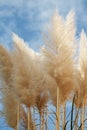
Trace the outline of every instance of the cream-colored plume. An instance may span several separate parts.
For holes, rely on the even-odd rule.
[[[79,54],[80,52],[79,57],[79,63],[82,68],[80,69],[84,70],[85,66],[86,68],[87,62],[87,56],[86,58],[87,52],[87,38],[85,32],[82,30],[80,38],[80,45]]]
[[[47,34],[44,41],[45,41],[45,45],[42,49],[43,61],[44,66],[47,71],[52,77],[56,79],[57,84],[60,89],[60,102],[62,103],[67,99],[70,94],[74,89],[75,85],[74,72],[74,50],[73,52],[74,46],[73,47],[74,43],[75,32],[74,21],[74,14],[75,13],[71,12],[67,15],[67,19],[64,23],[64,21],[61,16],[60,16],[56,13],[53,18]],[[55,93],[56,95],[56,92]]]
[[[33,82],[31,78],[32,78],[35,72],[35,68],[32,66],[34,66],[32,62],[32,53],[31,56],[29,55],[28,54],[30,50],[28,48],[24,43],[22,39],[21,40],[18,36],[17,37],[15,33],[13,36],[14,45],[15,49],[14,49],[12,57],[13,59],[13,64],[14,62],[13,66],[12,83],[14,89],[16,93],[19,98],[20,100],[21,98],[22,103],[27,104],[25,105],[30,106],[34,105],[35,101],[36,95],[35,91],[32,85],[31,84],[32,81],[33,83],[34,79],[33,80]]]
[[[3,105],[3,116],[5,117],[6,121],[7,124],[11,127],[15,129],[16,129],[17,125],[17,105],[18,99],[16,99],[13,89],[12,84],[12,79],[11,74],[12,76],[12,70],[13,64],[11,58],[11,53],[9,53],[1,44],[0,46],[0,75],[1,79],[2,83],[1,81],[1,86],[2,86],[0,90],[1,90],[2,96],[1,100]],[[26,115],[23,109],[20,106],[20,117],[23,118],[25,119],[23,120],[28,120],[26,119]]]
[[[3,111],[3,116],[5,116],[6,123],[9,124],[7,125],[15,129],[17,125],[17,101],[14,97],[14,95],[10,89],[9,90],[9,86],[5,85],[7,84],[3,82],[2,85],[3,85],[2,96]]]
[[[87,37],[84,31],[82,31],[80,39],[80,48],[79,61],[80,68],[82,80],[83,80],[83,86],[80,88],[83,89],[87,89],[86,87],[87,85]],[[83,90],[85,91],[87,90]],[[84,87],[85,87],[86,88],[84,88]]]
[[[82,30],[80,38],[80,43],[79,47],[80,45],[79,50],[79,62],[78,67],[79,65],[78,69],[79,67],[78,72],[80,72],[76,74],[79,75],[78,79],[77,79],[79,84],[79,88],[77,90],[77,97],[79,97],[77,101],[76,99],[76,104],[78,107],[80,103],[80,106],[81,108],[84,103],[85,101],[86,103],[87,93],[87,37],[84,31]],[[78,103],[79,101],[79,104]]]
[[[15,128],[17,124],[16,121],[17,118],[15,117],[17,117],[16,112],[16,106],[17,104],[15,98],[14,100],[14,96],[11,90],[12,89],[11,86],[11,77],[12,63],[11,59],[10,54],[1,44],[0,46],[0,73],[2,81],[2,92],[1,90],[2,94],[2,102],[4,106],[3,113],[4,113],[6,118],[6,122],[7,122],[9,126]],[[14,119],[13,117],[14,115]]]
[[[15,57],[13,59],[14,64],[13,67],[13,86],[15,91],[22,102],[23,103],[27,105],[27,106],[31,106],[36,104],[37,100],[36,102],[38,96],[39,96],[41,92],[48,91],[48,86],[51,86],[55,84],[56,86],[55,80],[50,77],[50,75],[49,75],[44,71],[40,68],[40,62],[39,58],[37,57],[40,55],[38,55],[28,47],[25,44],[22,39],[21,40],[18,36],[14,35],[13,34],[14,43],[15,51],[14,49],[13,56],[11,57]],[[39,63],[37,63],[38,61]],[[51,82],[50,80],[51,78]]]
[[[0,73],[1,77],[6,81],[4,82],[10,83],[10,78],[11,74],[12,64],[10,54],[1,44],[0,47]]]

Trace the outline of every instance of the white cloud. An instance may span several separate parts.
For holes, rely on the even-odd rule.
[[[60,14],[62,14],[64,17],[70,10],[70,9],[74,8],[76,13],[80,16],[81,16],[82,19],[78,18],[82,22],[87,21],[86,17],[86,13],[83,14],[84,10],[84,8],[82,8],[84,3],[83,4],[83,0],[75,1],[77,0],[70,0],[65,2],[65,0],[25,0],[27,1],[23,0],[0,0],[0,20],[1,18],[0,25],[1,29],[3,29],[1,28],[3,22],[4,34],[5,38],[7,41],[6,37],[8,37],[8,33],[14,30],[18,30],[15,32],[19,33],[18,32],[20,28],[19,28],[16,26],[18,22],[24,20],[25,23],[21,24],[21,28],[22,28],[26,29],[22,31],[27,31],[29,30],[33,32],[35,31],[36,32],[43,30],[47,24],[49,20],[49,19],[53,13],[56,8],[59,10]],[[4,41],[4,37],[0,36],[0,41]],[[7,20],[10,19],[9,21],[9,25],[7,25],[5,21]],[[42,37],[39,34],[38,38]],[[17,20],[16,18],[16,14],[18,18]],[[31,38],[30,40],[32,40]]]

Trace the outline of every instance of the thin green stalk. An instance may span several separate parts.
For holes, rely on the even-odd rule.
[[[73,130],[73,122],[74,110],[74,106],[75,96],[74,96],[72,105],[71,114],[71,124],[70,124],[71,126],[71,130]]]

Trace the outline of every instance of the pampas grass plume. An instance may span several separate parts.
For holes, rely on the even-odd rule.
[[[72,43],[74,43],[75,28],[74,27],[74,13],[72,12],[70,12],[67,17],[67,20],[64,22],[63,18],[57,14],[54,14],[51,24],[50,29],[49,29],[44,41],[45,41],[45,45],[42,49],[43,61],[44,66],[48,73],[55,79],[60,90],[60,100],[61,104],[68,98],[71,92],[73,92],[75,86],[74,75],[74,63],[73,56],[74,58],[73,49],[74,48]],[[68,34],[70,30],[70,34],[68,39]],[[67,31],[66,33],[66,29],[67,27]]]

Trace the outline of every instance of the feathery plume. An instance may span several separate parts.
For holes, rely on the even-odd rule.
[[[16,129],[17,123],[17,100],[14,95],[14,92],[12,90],[11,81],[12,67],[13,67],[11,57],[11,53],[9,53],[1,44],[0,47],[0,75],[2,80],[1,84],[2,82],[2,90],[1,88],[2,92],[1,90],[2,96],[3,111],[4,115],[2,116],[5,116],[6,121],[9,126]],[[23,116],[24,114],[23,115],[24,111],[23,109],[20,111],[22,114]],[[25,119],[25,116],[24,117]]]
[[[0,74],[2,78],[3,76],[3,79],[7,82],[5,83],[10,83],[10,78],[11,74],[12,64],[10,54],[1,44],[0,47]]]
[[[6,122],[10,127],[15,128],[16,128],[17,124],[17,110],[16,112],[17,108],[17,101],[14,97],[13,93],[11,91],[7,86],[8,85],[5,85],[4,81],[3,83],[4,87],[8,88],[9,89],[4,89],[2,92],[2,103],[4,107],[3,106],[3,111],[6,121]]]
[[[43,90],[41,89],[45,90],[47,86],[46,86],[44,82],[45,82],[45,79],[47,84],[47,79],[45,77],[43,72],[42,74],[42,70],[39,67],[35,60],[34,60],[37,56],[37,55],[33,50],[33,56],[32,53],[31,54],[30,49],[27,47],[26,46],[24,42],[19,37],[15,35],[14,40],[15,51],[13,53],[14,60],[13,63],[14,61],[13,72],[13,85],[14,87],[16,92],[20,98],[22,102],[28,106],[30,106],[34,105],[36,99],[39,94],[39,91]],[[44,87],[45,85],[45,89]]]
[[[62,17],[57,14],[55,14],[52,20],[50,28],[48,31],[47,36],[45,38],[45,45],[42,49],[43,61],[43,65],[44,63],[45,68],[50,75],[55,79],[60,90],[60,102],[62,103],[67,99],[70,94],[74,89],[75,84],[74,75],[74,61],[73,46],[75,33],[75,28],[73,28],[74,24],[73,21],[73,13],[71,12],[67,17],[66,23],[62,18]],[[70,34],[68,39],[68,34],[70,30]],[[67,27],[67,32],[66,30]]]
[[[80,43],[79,56],[79,60],[78,67],[79,65],[78,69],[79,67],[78,72],[78,74],[77,72],[78,78],[77,78],[79,85],[79,87],[76,92],[77,93],[77,97],[76,104],[78,107],[80,105],[81,108],[83,106],[86,99],[87,93],[86,95],[87,91],[87,86],[86,88],[87,84],[87,56],[86,58],[87,52],[87,38],[85,32],[82,30],[80,38]]]
[[[14,97],[11,91],[11,87],[10,89],[11,85],[10,86],[11,79],[11,75],[12,63],[11,59],[10,54],[1,44],[0,47],[0,74],[2,81],[2,87],[3,85],[2,89],[1,93],[2,91],[2,102],[4,106],[3,114],[4,113],[5,113],[6,121],[8,125],[14,128],[15,128],[17,124],[16,123],[16,114],[15,110],[17,109],[15,109],[17,104],[16,103],[15,99],[12,97]],[[13,118],[14,115],[14,120]]]

